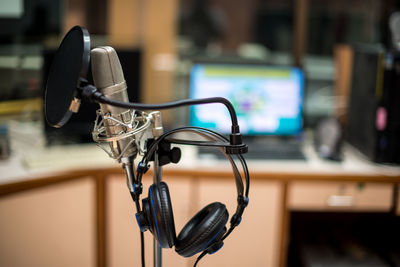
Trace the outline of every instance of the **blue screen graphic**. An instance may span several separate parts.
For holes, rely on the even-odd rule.
[[[300,68],[257,65],[229,64],[194,64],[191,69],[190,78],[190,98],[224,97],[231,101],[235,108],[242,134],[249,135],[296,135],[302,131],[303,121],[302,113],[303,105],[304,75]],[[205,127],[226,134],[231,132],[231,121],[228,112],[224,106],[220,104],[194,105],[190,110],[190,124],[194,126]]]

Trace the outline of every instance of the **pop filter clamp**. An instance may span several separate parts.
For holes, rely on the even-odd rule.
[[[154,141],[148,145],[146,153],[138,166],[136,183],[147,170],[149,161],[154,161],[154,182],[161,182],[161,166],[167,163],[180,161],[175,159],[160,162],[158,148],[163,142],[190,145],[218,147],[223,151],[231,163],[235,175],[235,179],[238,191],[238,204],[236,212],[231,218],[231,227],[222,239],[225,239],[240,222],[244,209],[248,204],[249,182],[249,174],[246,163],[242,155],[248,151],[247,145],[243,143],[235,110],[231,102],[225,98],[217,97],[198,99],[187,99],[158,104],[150,104],[123,102],[105,97],[95,86],[88,83],[87,76],[90,59],[90,37],[87,30],[76,25],[65,36],[56,54],[51,67],[45,91],[45,116],[47,121],[51,126],[59,128],[68,122],[72,114],[78,112],[82,100],[89,102],[136,110],[142,115],[142,128],[128,134],[133,135],[157,124],[162,125],[160,116],[159,112],[144,113],[143,110],[157,110],[170,109],[185,106],[219,103],[225,105],[229,113],[232,124],[229,140],[217,133],[207,129],[194,127],[182,127],[162,134],[162,126],[160,132],[155,134],[153,130]],[[166,138],[176,132],[191,131],[203,136],[207,137],[208,141],[181,140],[181,139]],[[161,267],[161,249],[154,238],[154,266]],[[246,185],[245,191],[241,176],[231,156],[236,155],[242,166]],[[139,210],[138,200],[142,190],[140,186],[130,192]],[[107,141],[105,142],[116,141],[103,136],[99,136],[100,130],[96,135],[94,128],[93,135],[95,142]],[[143,232],[141,233],[142,249],[142,265],[144,266]],[[204,251],[196,262],[204,256]],[[123,134],[117,138],[124,138]]]

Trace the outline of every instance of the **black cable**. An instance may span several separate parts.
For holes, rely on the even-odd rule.
[[[244,174],[246,180],[245,182],[246,186],[245,195],[247,198],[249,194],[250,180],[250,175],[249,173],[247,164],[242,155],[238,155],[238,156],[240,160],[245,173]]]
[[[144,267],[145,267],[145,252],[144,237],[144,233],[140,230],[139,229],[140,233],[141,251],[141,266]],[[131,194],[132,197],[135,203],[136,209],[138,214],[141,210],[139,198],[139,195],[134,194],[136,195]]]
[[[165,138],[165,140],[171,143],[177,144],[188,145],[200,146],[213,147],[225,147],[230,144],[228,143],[222,143],[205,141],[187,140],[181,139],[169,138]]]
[[[242,155],[238,155],[238,157],[240,160],[245,173],[244,174],[246,181],[246,185],[245,194],[246,198],[248,198],[250,183],[249,174],[247,164]],[[236,227],[238,225],[234,225],[232,223],[230,227],[228,230],[221,239],[224,240],[229,236]]]
[[[236,226],[231,226],[221,239],[221,240],[225,240],[232,232]]]
[[[145,253],[144,238],[144,233],[140,231],[141,248],[141,263],[142,267],[145,267]]]
[[[155,151],[157,146],[166,136],[179,132],[186,130],[199,130],[205,132],[210,132],[221,137],[222,138],[229,144],[229,142],[227,138],[223,136],[218,133],[213,131],[206,128],[190,126],[184,126],[186,127],[182,127],[174,129],[163,134],[159,137],[152,143],[151,147],[147,152],[143,158],[142,161],[146,160],[146,165],[151,156]]]
[[[144,234],[141,230],[140,232],[141,248],[141,266],[144,267],[145,267],[145,253],[144,238]],[[138,214],[141,211],[139,199],[139,197],[140,196],[131,194],[133,200],[134,200],[137,212]]]
[[[245,180],[246,185],[245,196],[248,197],[249,193],[250,182],[249,175],[250,177],[247,164],[243,156],[244,155],[237,155],[237,156],[240,161],[244,171]],[[190,127],[181,127],[184,128],[195,128],[199,130],[200,131],[209,132],[217,136],[223,140],[224,140],[227,142],[229,142],[229,140],[224,136],[217,132],[210,130],[206,128],[198,127],[194,127],[188,126]]]
[[[140,212],[141,210],[140,206],[139,197],[137,196],[136,195],[134,199],[133,199],[135,203],[137,212]]]
[[[195,262],[193,267],[196,267],[198,263],[207,253],[207,251],[203,251],[196,260],[196,262]]]
[[[145,267],[145,252],[144,237],[144,233],[140,230],[139,229],[140,233],[141,249],[141,263],[142,267]],[[138,195],[135,200],[136,207],[137,211],[138,214],[140,211],[141,210]]]
[[[214,97],[198,99],[186,99],[170,102],[158,104],[153,104],[133,103],[118,101],[108,98],[103,95],[93,94],[97,101],[103,104],[108,104],[114,106],[131,109],[148,110],[156,110],[169,109],[184,106],[204,104],[208,104],[217,103],[224,104],[227,108],[229,112],[231,118],[232,124],[232,133],[238,133],[238,122],[235,110],[231,102],[225,98],[221,97]]]

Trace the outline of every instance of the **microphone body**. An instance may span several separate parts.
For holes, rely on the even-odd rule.
[[[116,52],[112,47],[106,46],[96,48],[91,51],[91,62],[94,84],[100,91],[105,96],[110,99],[125,102],[129,102],[127,91],[127,86],[124,77],[121,65]],[[127,133],[133,129],[126,125],[132,125],[134,111],[129,109],[117,107],[106,104],[100,104],[101,113],[103,117],[103,120],[107,137],[115,137]],[[121,160],[126,162],[128,158],[133,159],[137,156],[138,150],[133,136],[132,136],[114,141],[110,142],[111,156],[121,162]]]

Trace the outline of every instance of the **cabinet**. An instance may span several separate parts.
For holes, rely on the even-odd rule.
[[[282,195],[280,182],[268,181],[257,180],[252,182],[250,203],[245,212],[242,222],[225,241],[224,247],[214,255],[208,255],[201,260],[202,264],[206,266],[278,266],[280,220],[281,216],[280,201]],[[140,263],[140,246],[139,231],[134,214],[135,208],[126,187],[125,179],[119,175],[107,180],[107,198],[108,220],[107,224],[109,260],[109,266],[132,266]],[[236,199],[237,195],[234,179],[205,177],[172,177],[166,176],[162,179],[168,184],[172,201],[176,229],[177,235],[186,222],[198,211],[211,202],[218,201],[226,205],[231,216],[236,209]],[[180,256],[172,249],[163,249],[163,266],[193,266],[196,257],[186,259]],[[149,232],[145,232],[146,260],[147,264],[152,264],[152,237]],[[144,182],[144,193],[141,197],[146,197],[151,178],[146,178]]]
[[[225,266],[229,267],[236,266],[269,266],[273,267],[278,266],[279,250],[279,243],[281,224],[281,211],[282,186],[280,182],[275,181],[257,180],[253,180],[250,189],[250,200],[249,205],[245,211],[242,222],[231,234],[224,242],[224,247],[214,255],[207,255],[200,262],[205,266]],[[236,211],[236,200],[237,194],[234,179],[213,179],[210,177],[198,180],[199,200],[200,209],[213,201],[218,201],[223,203],[227,206],[230,216]]]
[[[107,266],[115,267],[132,266],[139,266],[141,261],[140,254],[140,233],[135,217],[136,209],[128,190],[126,183],[125,176],[118,175],[107,178],[106,190],[107,201],[106,204],[107,216],[106,241],[107,239],[108,262]],[[167,184],[169,188],[173,209],[175,224],[177,233],[189,219],[194,203],[192,196],[193,186],[193,180],[189,178],[168,176],[164,176],[163,179]],[[163,249],[163,266],[189,266],[189,260],[178,255],[173,249]],[[148,230],[145,234],[145,244],[146,262],[147,266],[153,266],[153,237]],[[148,188],[152,181],[152,177],[146,176],[143,182],[143,190],[142,199],[148,196]]]
[[[396,187],[397,193],[395,194],[397,197],[397,205],[396,203],[397,208],[396,212],[397,216],[400,216],[400,186],[398,183]]]
[[[95,215],[94,180],[86,178],[70,181],[61,184],[51,185],[7,196],[0,198],[0,266],[5,267],[34,266],[55,266],[64,267],[77,266],[96,266],[95,237]]]
[[[393,185],[389,183],[385,184],[379,183],[332,182],[298,182],[294,181],[289,186],[289,194],[288,205],[291,210],[341,210],[364,211],[376,211],[387,212],[392,208]]]
[[[55,173],[51,176],[38,176],[20,181],[0,184],[0,266],[127,266],[140,266],[140,235],[135,216],[136,210],[127,188],[125,176],[121,168],[104,168],[100,170],[86,169]],[[400,215],[400,196],[395,185],[399,182],[400,176],[328,174],[276,173],[259,170],[254,170],[251,177],[249,206],[245,211],[242,222],[225,241],[224,247],[214,255],[208,255],[201,260],[200,266],[266,266],[270,267],[286,266],[292,219],[292,211],[354,211],[387,213],[395,208]],[[173,204],[176,230],[178,234],[186,222],[203,207],[212,202],[217,201],[224,203],[232,216],[236,208],[236,186],[230,170],[195,167],[187,169],[163,169],[163,180],[168,184]],[[178,255],[173,249],[163,249],[163,266],[192,267],[196,257],[184,258]],[[146,266],[153,266],[153,236],[146,231]],[[141,198],[148,197],[148,189],[153,179],[151,175],[145,175],[144,180],[144,191]]]

